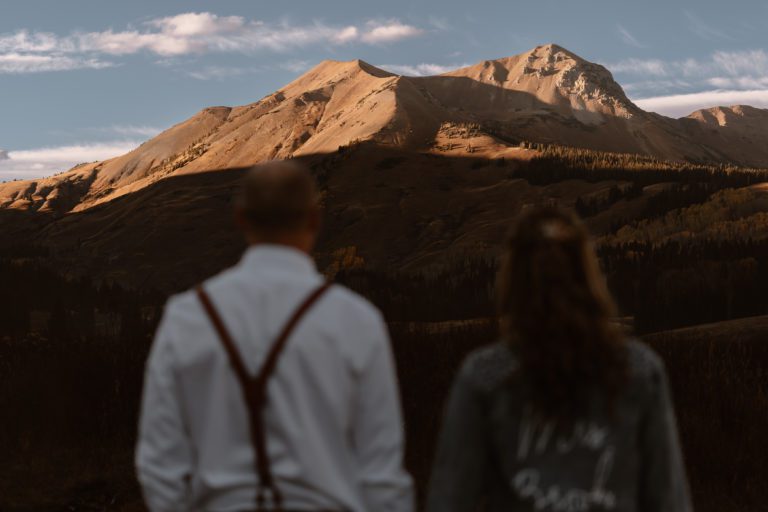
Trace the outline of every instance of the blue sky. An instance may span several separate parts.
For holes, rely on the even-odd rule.
[[[403,74],[434,74],[484,59],[513,55],[553,41],[588,59],[608,66],[631,98],[647,109],[678,117],[703,106],[742,103],[768,107],[768,3],[755,1],[719,2],[707,0],[655,1],[604,0],[468,1],[322,1],[170,0],[3,0],[0,18],[0,149],[8,151],[9,159],[0,158],[0,179],[46,175],[78,162],[100,159],[119,154],[206,106],[248,104],[272,92],[323,59],[348,60],[358,58]]]

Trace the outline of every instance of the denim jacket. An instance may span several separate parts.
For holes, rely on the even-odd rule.
[[[593,511],[646,512],[688,512],[692,509],[665,369],[661,360],[650,348],[637,341],[628,341],[627,348],[629,352],[630,380],[617,402],[613,414],[606,414],[597,395],[582,418],[566,426],[553,421],[544,421],[533,413],[524,380],[512,378],[519,369],[519,361],[506,343],[499,343],[477,351],[468,357],[454,383],[438,448],[426,507],[429,512],[524,511],[580,512]]]

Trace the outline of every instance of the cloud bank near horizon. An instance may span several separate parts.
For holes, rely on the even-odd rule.
[[[48,147],[24,150],[0,152],[4,154],[6,158],[0,158],[0,181],[11,181],[17,179],[36,179],[46,177],[69,169],[78,164],[104,160],[124,154],[134,149],[140,145],[140,141],[134,140],[119,140],[99,143],[78,144],[56,147]]]
[[[764,90],[717,90],[686,94],[673,95],[653,97],[636,100],[635,103],[642,109],[671,117],[677,118],[686,116],[697,110],[721,106],[748,105],[758,108],[768,108],[768,89]]]

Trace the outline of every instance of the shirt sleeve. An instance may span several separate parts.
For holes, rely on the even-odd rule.
[[[411,512],[413,508],[413,495],[412,480],[403,467],[404,437],[402,415],[394,363],[386,327],[381,317],[377,316],[369,334],[373,337],[373,345],[359,378],[353,428],[353,441],[360,468],[360,482],[367,512]]]
[[[676,421],[665,370],[662,362],[659,360],[652,377],[652,395],[641,426],[640,433],[641,478],[639,495],[640,503],[638,509],[647,512],[688,512],[692,510],[687,479],[678,435]]]
[[[427,512],[468,512],[477,510],[484,496],[489,464],[489,442],[486,415],[479,392],[468,380],[466,364],[455,380],[450,394],[440,435],[427,498]]]
[[[182,418],[181,407],[174,374],[174,360],[172,346],[174,331],[173,316],[168,314],[172,309],[168,306],[153,343],[146,369],[136,454],[137,475],[142,487],[146,504],[151,512],[188,510],[188,484],[192,466],[192,447]]]

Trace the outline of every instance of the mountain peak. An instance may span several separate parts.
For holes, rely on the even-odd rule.
[[[362,72],[378,78],[384,78],[394,76],[394,74],[386,71],[370,64],[360,59],[345,61],[340,61],[327,59],[322,61],[316,66],[305,73],[301,78],[312,75],[333,76]]]
[[[547,44],[538,46],[524,53],[509,57],[483,61],[477,64],[448,73],[444,76],[462,76],[483,83],[507,89],[529,93],[546,104],[573,110],[578,119],[588,124],[600,123],[604,115],[631,118],[640,111],[626,96],[623,90],[606,68],[598,64],[592,63],[556,44]]]
[[[540,45],[526,53],[539,53],[545,55],[551,55],[562,54],[570,58],[578,60],[585,60],[578,56],[574,53],[559,45],[552,43],[548,43],[550,44]]]
[[[383,79],[397,76],[359,59],[349,61],[323,60],[277,92],[284,93],[289,93],[289,91],[301,91],[322,89],[354,78]]]

